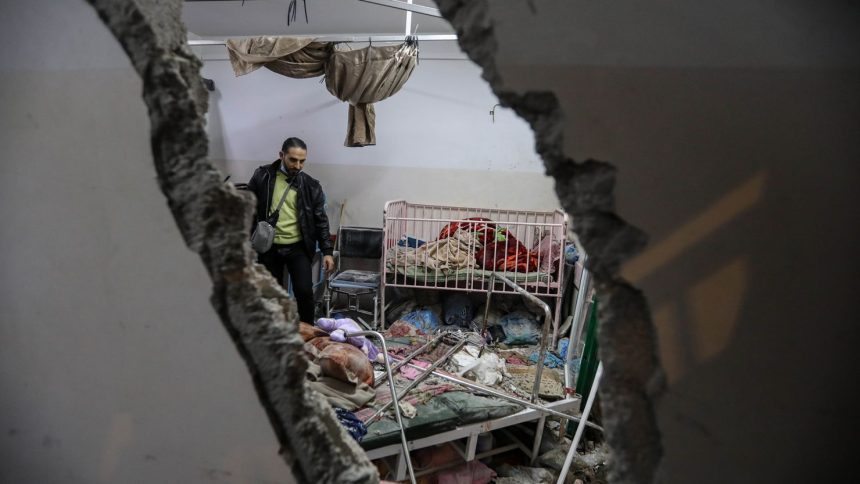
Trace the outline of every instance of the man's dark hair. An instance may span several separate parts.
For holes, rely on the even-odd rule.
[[[294,137],[290,137],[283,142],[282,149],[283,152],[287,152],[289,148],[300,148],[307,151],[307,146],[305,142],[298,138]]]

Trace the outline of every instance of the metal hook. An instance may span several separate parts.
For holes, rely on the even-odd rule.
[[[493,124],[495,121],[495,111],[496,107],[498,107],[502,105],[498,103],[494,105],[490,111],[490,115],[492,116]]]

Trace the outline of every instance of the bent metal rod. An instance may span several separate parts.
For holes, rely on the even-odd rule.
[[[374,414],[365,421],[365,424],[368,425],[383,415],[388,408],[404,397],[413,389],[428,377],[432,375],[434,370],[446,362],[451,356],[462,348],[469,339],[464,336],[444,355],[427,368],[425,372],[420,376],[414,379],[403,391],[398,394],[393,395],[392,401],[385,404]],[[395,414],[400,410],[396,407]],[[417,365],[408,364],[412,367]],[[392,360],[397,361],[392,356]]]
[[[407,366],[426,373],[424,375],[431,374],[440,378],[463,386],[468,388],[489,394],[533,409],[546,414],[578,422],[581,420],[579,417],[568,415],[532,402],[512,396],[494,389],[463,378],[457,377],[426,368],[421,367],[407,362]],[[586,425],[599,431],[604,432],[602,427],[587,421]],[[393,356],[393,360],[398,361]]]
[[[401,367],[410,361],[418,355],[424,353],[429,348],[436,345],[445,334],[441,333],[428,342],[405,357],[398,363],[391,367],[392,374],[396,372]],[[375,381],[373,387],[377,388],[388,379],[387,373],[384,373],[379,379]]]

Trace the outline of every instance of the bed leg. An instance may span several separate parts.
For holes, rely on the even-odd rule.
[[[380,299],[380,331],[384,331],[386,329],[385,326],[385,288],[384,284],[381,284],[379,290],[378,296]],[[385,277],[384,272],[381,277]]]
[[[406,480],[407,474],[406,461],[404,455],[404,451],[405,450],[401,449],[397,456],[397,461],[394,480],[399,482]]]
[[[478,441],[479,433],[471,433],[468,438],[467,443],[467,449],[465,457],[466,462],[469,462],[475,459],[476,449]]]
[[[551,343],[551,347],[554,351],[557,347],[559,334],[559,326],[561,310],[561,306],[562,298],[557,296],[556,300],[554,316],[553,321],[553,329]]]
[[[544,430],[546,417],[545,415],[542,415],[538,421],[536,430],[534,443],[532,449],[530,462],[533,467],[536,463],[538,458]]]
[[[379,299],[378,294],[373,297],[373,317],[372,326],[374,331],[380,330],[379,329],[378,315],[379,311]]]

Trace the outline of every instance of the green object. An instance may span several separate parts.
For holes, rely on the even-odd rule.
[[[586,396],[588,395],[593,384],[599,362],[598,355],[597,327],[598,325],[598,299],[596,295],[590,307],[584,343],[584,348],[576,380],[575,391],[583,397],[581,404],[584,405]],[[572,421],[568,423],[567,432],[571,433],[575,431],[575,426]],[[572,351],[569,347],[568,351]]]
[[[518,412],[524,408],[520,405],[495,398],[475,395],[461,391],[451,391],[431,398],[426,402],[414,405],[417,411],[415,418],[402,420],[409,440],[417,439],[454,429],[460,426],[504,417]],[[365,451],[399,442],[399,428],[392,417],[384,417],[368,425],[368,432],[360,444]]]
[[[287,245],[298,242],[303,238],[298,224],[297,211],[297,191],[291,188],[284,173],[280,171],[277,172],[270,211],[278,208],[278,203],[285,190],[289,189],[285,202],[281,207],[276,227],[277,228],[274,243]]]

